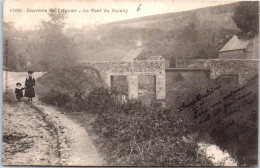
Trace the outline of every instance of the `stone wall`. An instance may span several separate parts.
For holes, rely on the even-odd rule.
[[[156,77],[156,99],[159,100],[165,100],[165,61],[161,60],[162,61],[154,60],[137,60],[135,61],[118,61],[90,62],[79,62],[81,66],[90,66],[95,68],[100,71],[100,73],[107,87],[111,87],[111,76],[122,75],[123,75],[127,76],[129,96],[129,99],[138,99],[138,76],[141,75],[155,75]]]
[[[225,59],[227,60],[219,59],[214,59],[206,61],[210,68],[188,68],[190,67],[184,68],[174,68],[166,69],[166,107],[170,108],[171,107],[175,108],[180,105],[182,101],[186,101],[189,97],[189,95],[195,95],[201,90],[205,90],[205,88],[210,88],[212,84],[219,85],[226,85],[225,81],[228,76],[228,80],[232,79],[233,84],[237,82],[241,85],[244,84],[258,74],[258,59],[252,60],[254,59]]]
[[[183,97],[187,97],[186,93],[191,93],[206,87],[211,82],[219,77],[223,75],[237,75],[239,84],[243,84],[253,77],[258,73],[258,59],[212,59],[210,60],[201,60],[193,62],[191,60],[189,63],[189,67],[183,68],[173,68],[165,69],[165,61],[151,61],[145,60],[117,62],[79,62],[83,66],[90,66],[95,68],[100,71],[100,73],[105,84],[109,87],[111,87],[111,76],[121,75],[125,75],[127,80],[128,86],[128,93],[129,99],[138,99],[138,76],[143,75],[155,75],[155,81],[156,99],[165,103],[167,107],[172,107],[176,105]],[[205,66],[198,66],[203,65]]]
[[[238,78],[239,84],[243,84],[253,77],[258,74],[258,59],[252,60],[254,59],[232,59],[228,60],[214,59],[211,63],[211,75],[210,75],[212,79],[216,79],[218,77],[222,75],[238,75]]]
[[[210,66],[211,60],[209,59],[177,59],[176,62],[176,68],[203,68],[207,69],[205,68],[210,68]]]
[[[225,58],[227,59],[204,59],[184,60],[177,60],[177,64],[176,67],[179,68],[186,68],[193,69],[191,68],[197,69],[195,68],[204,69],[210,69],[211,73],[210,78],[215,79],[222,75],[237,75],[238,77],[239,83],[242,84],[244,83],[257,74],[258,74],[258,59],[229,59]],[[241,50],[237,50],[233,52],[235,58],[239,58],[240,55],[243,55],[240,57],[245,57],[245,53]]]

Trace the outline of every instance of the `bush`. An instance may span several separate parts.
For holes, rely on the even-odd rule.
[[[61,107],[65,110],[74,111],[79,111],[86,110],[87,108],[85,99],[87,94],[93,89],[97,86],[99,87],[103,85],[103,82],[99,73],[95,68],[91,67],[84,67],[77,66],[73,67],[58,69],[49,72],[37,79],[37,83],[36,87],[40,100],[48,104],[54,105],[60,107]]]
[[[68,105],[72,100],[71,96],[68,93],[59,91],[52,89],[50,91],[40,97],[40,100],[48,104],[53,105],[59,107],[67,107]]]
[[[118,103],[115,98],[118,93],[104,88],[94,89],[89,95],[88,98],[89,107],[88,112],[96,114],[97,118],[93,124],[94,131],[103,141],[101,147],[109,161],[111,165],[128,166],[188,166],[213,165],[203,153],[197,153],[198,149],[196,142],[186,143],[183,140],[183,136],[186,136],[191,133],[192,124],[183,123],[179,116],[179,114],[173,111],[162,108],[160,104],[155,102],[149,106],[145,106],[139,101],[133,101],[123,104]]]
[[[46,103],[60,107],[69,111],[85,111],[96,115],[95,121],[92,123],[94,131],[98,136],[101,142],[100,146],[108,161],[111,165],[130,166],[186,166],[213,165],[203,153],[197,153],[198,149],[196,142],[185,143],[182,136],[186,136],[192,133],[192,124],[184,123],[180,117],[180,114],[171,110],[165,110],[159,103],[154,102],[149,106],[145,106],[139,101],[129,101],[128,103],[122,104],[116,100],[119,92],[102,87],[93,89],[87,96],[77,97],[70,96],[68,93],[52,90],[41,99]]]
[[[86,94],[90,91],[96,87],[100,87],[103,86],[103,82],[99,73],[95,68],[91,67],[84,67],[76,66],[74,67],[73,67],[58,69],[51,71],[38,78],[37,81],[38,84],[36,86],[40,96],[43,95],[53,89],[57,91],[69,93],[72,96],[80,96]]]
[[[39,80],[41,89],[40,100],[46,103],[60,107],[70,112],[82,111],[96,115],[95,120],[92,124],[94,132],[98,136],[101,143],[100,147],[105,155],[107,160],[111,165],[128,166],[197,166],[204,165],[211,166],[212,164],[204,153],[198,153],[198,146],[195,141],[189,142],[184,142],[183,137],[191,134],[193,125],[182,121],[179,112],[171,110],[165,110],[160,103],[154,102],[149,106],[145,106],[139,101],[130,101],[122,105],[117,98],[120,93],[109,88],[99,87],[98,88],[92,87],[91,82],[98,79],[92,76],[87,79],[83,77],[79,82],[78,76],[85,75],[84,70],[80,68],[76,68],[73,70],[66,69],[48,73]],[[86,85],[92,89],[87,92],[83,90]],[[53,88],[49,88],[50,84],[52,83]]]

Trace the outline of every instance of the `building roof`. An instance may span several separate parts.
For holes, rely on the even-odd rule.
[[[133,49],[129,52],[126,54],[127,55],[120,60],[124,61],[131,61],[135,59],[141,54],[144,49],[142,48],[136,48],[138,49]]]
[[[164,58],[160,55],[156,56],[152,56],[146,59],[149,60],[161,60],[159,59]]]
[[[163,56],[159,55],[157,56],[152,56],[146,59],[149,60],[164,60],[166,63],[167,64],[169,65],[169,60],[166,60]]]
[[[241,50],[246,49],[250,41],[251,40],[244,40],[238,39],[238,38],[236,35],[232,37],[219,52],[222,52],[236,50]]]

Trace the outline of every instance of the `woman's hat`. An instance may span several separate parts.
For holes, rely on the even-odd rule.
[[[32,71],[28,71],[28,74],[32,74],[34,72]]]
[[[19,83],[16,83],[16,86],[20,85],[21,87],[21,83],[17,82]]]

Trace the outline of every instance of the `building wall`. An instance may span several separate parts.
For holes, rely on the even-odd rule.
[[[246,50],[233,50],[231,51],[219,52],[219,59],[246,59]]]
[[[258,39],[259,41],[258,37],[255,37],[255,38],[251,40],[246,50],[246,58],[249,59],[259,59],[259,43]]]
[[[255,38],[251,39],[246,49],[244,50],[236,50],[221,52],[219,52],[219,59],[259,59],[259,38],[257,35]]]

